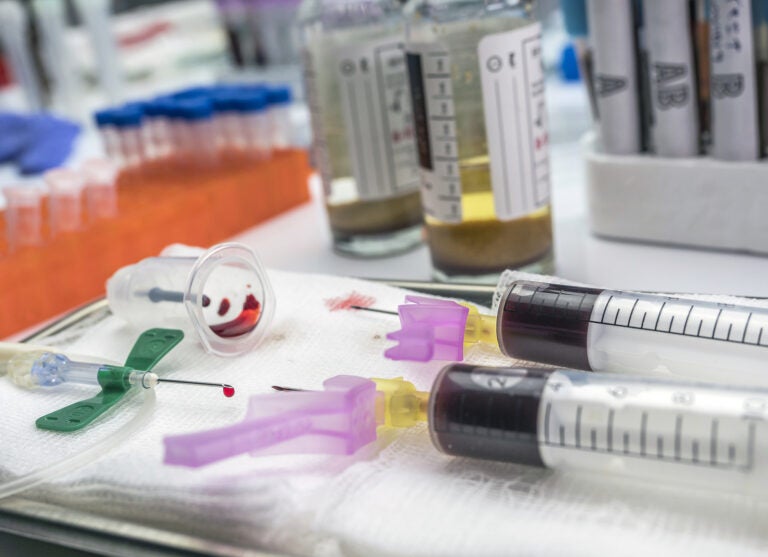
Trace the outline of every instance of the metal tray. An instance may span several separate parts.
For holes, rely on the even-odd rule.
[[[193,535],[163,530],[124,520],[120,520],[27,499],[22,495],[0,501],[0,555],[76,555],[86,551],[91,554],[129,557],[138,556],[182,556],[199,555],[268,557],[278,555],[264,550],[214,542]],[[442,284],[413,281],[393,281],[382,279],[377,281],[393,286],[432,295],[461,298],[486,306],[490,305],[495,287],[458,284]],[[22,342],[43,343],[46,338],[65,331],[86,320],[109,314],[108,302],[102,298],[77,309],[25,338]]]

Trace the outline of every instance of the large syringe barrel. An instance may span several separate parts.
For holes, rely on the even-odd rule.
[[[607,473],[648,482],[685,485],[760,496],[765,494],[768,484],[768,389],[729,389],[710,384],[573,371],[514,368],[494,368],[455,364],[445,367],[437,378],[431,392],[428,420],[433,443],[442,451],[454,455],[503,461],[597,474],[602,481]]]
[[[588,288],[530,281],[514,281],[500,302],[497,323],[497,335],[500,348],[505,354],[514,358],[591,371],[670,374],[691,379],[730,384],[768,386],[768,309],[757,306],[730,304],[660,295]]]

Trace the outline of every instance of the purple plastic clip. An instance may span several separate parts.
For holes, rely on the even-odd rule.
[[[409,295],[405,299],[407,303],[397,307],[401,323],[401,330],[386,335],[388,339],[397,341],[398,345],[385,351],[385,357],[395,360],[405,360],[426,362],[432,360],[463,361],[464,336],[469,309],[452,301]]]
[[[246,417],[242,422],[229,426],[201,432],[165,437],[165,464],[199,467],[245,453],[257,456],[276,454],[353,454],[360,448],[375,440],[377,424],[375,414],[376,384],[368,379],[351,376],[336,376],[323,382],[324,391],[301,391],[251,396]]]

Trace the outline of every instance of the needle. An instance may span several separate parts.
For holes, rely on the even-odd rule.
[[[350,308],[353,309],[362,310],[380,313],[385,314],[393,315],[397,316],[399,314],[397,312],[379,309],[366,307],[355,305],[351,305]]]
[[[208,386],[220,388],[222,389],[224,396],[229,398],[235,395],[235,389],[232,385],[220,383],[202,382],[173,379],[168,379],[156,377],[148,377],[149,374],[145,373],[141,378],[142,384],[146,389],[148,386],[145,382],[145,378],[158,382],[193,385],[200,386]]]
[[[281,392],[300,392],[305,391],[304,389],[300,389],[274,385],[273,384],[272,389]]]

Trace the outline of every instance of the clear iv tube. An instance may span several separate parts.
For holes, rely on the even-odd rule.
[[[514,358],[591,371],[667,374],[720,383],[768,386],[768,308],[688,299],[656,294],[645,294],[520,280],[512,283],[502,298],[497,317],[497,338],[502,352]]]
[[[571,470],[628,477],[648,482],[693,486],[761,497],[768,491],[768,389],[752,390],[726,388],[714,385],[653,378],[584,373],[579,371],[508,368],[491,368],[454,364],[443,369],[436,380],[430,398],[428,419],[433,444],[448,454],[542,466],[560,470]]]
[[[156,403],[155,390],[146,388],[142,405],[134,418],[129,420],[119,429],[102,440],[86,449],[45,468],[39,469],[10,481],[0,486],[0,500],[17,494],[43,483],[59,479],[67,474],[92,463],[123,443],[135,433],[146,427],[154,411]]]

